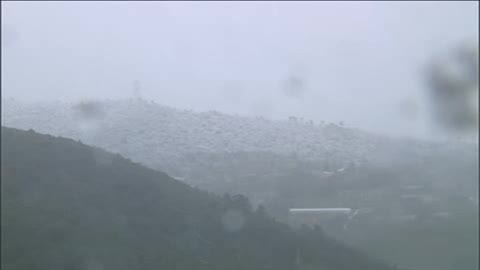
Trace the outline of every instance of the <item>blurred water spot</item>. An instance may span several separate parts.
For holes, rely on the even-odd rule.
[[[301,98],[305,93],[307,89],[306,88],[306,83],[304,79],[299,76],[294,75],[290,75],[285,81],[283,87],[283,91],[286,96],[292,98]]]
[[[446,131],[456,133],[474,133],[478,131],[478,48],[471,46],[461,46],[442,57],[438,57],[429,68],[429,78],[430,96],[433,107],[432,113],[437,124]]]
[[[97,119],[103,117],[105,114],[104,108],[100,102],[90,101],[83,101],[73,106],[73,108],[78,116],[85,119]]]
[[[93,136],[96,131],[100,128],[102,120],[103,120],[106,114],[105,110],[100,102],[88,101],[84,101],[77,104],[72,107],[75,124],[76,129],[84,135],[87,136]]]
[[[222,217],[222,223],[225,230],[229,232],[235,232],[241,229],[242,229],[243,226],[245,222],[245,218],[242,212],[238,210],[228,210]]]

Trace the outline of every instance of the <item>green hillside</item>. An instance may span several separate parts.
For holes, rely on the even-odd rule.
[[[374,270],[389,269],[385,264],[373,260],[362,253],[324,235],[320,228],[302,228],[294,230],[268,217],[261,206],[254,210],[244,196],[217,196],[190,187],[160,172],[145,168],[122,157],[75,141],[26,131],[2,127],[2,203],[1,207],[2,247],[2,269],[10,270],[55,269],[81,270],[134,269],[186,269],[230,270],[241,269],[287,269]]]

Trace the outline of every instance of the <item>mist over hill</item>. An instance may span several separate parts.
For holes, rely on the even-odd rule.
[[[277,121],[211,112],[200,113],[167,107],[140,99],[132,100],[108,100],[77,103],[55,102],[29,104],[14,100],[2,100],[2,125],[67,137],[107,149],[154,169],[165,171],[185,183],[218,194],[241,194],[249,198],[254,207],[262,204],[268,213],[284,223],[291,221],[287,209],[298,207],[350,207],[361,212],[351,220],[342,218],[320,223],[326,233],[363,249],[374,255],[414,269],[449,269],[455,265],[455,269],[472,269],[477,261],[475,241],[477,232],[473,218],[478,208],[478,144],[458,142],[432,142],[381,136],[329,123],[317,123],[293,117],[284,121]],[[417,248],[436,250],[443,255],[436,261],[415,255],[421,253]],[[450,243],[455,243],[458,252],[449,252]]]
[[[422,154],[431,143],[419,141],[395,139],[367,133],[360,130],[343,127],[332,123],[318,123],[293,117],[284,121],[272,121],[261,118],[254,118],[223,114],[213,111],[200,113],[172,108],[143,100],[103,100],[80,103],[53,102],[27,103],[5,98],[2,102],[2,125],[24,129],[32,129],[40,132],[72,138],[122,154],[134,160],[153,168],[159,168],[174,175],[184,173],[175,171],[183,164],[185,155],[195,153],[270,152],[283,155],[295,155],[302,159],[315,160],[329,160],[341,166],[350,162],[384,162],[403,155]]]
[[[192,188],[162,173],[140,166],[120,156],[67,139],[9,128],[2,127],[2,268],[11,270],[46,269],[216,269],[284,269],[301,270],[314,269],[351,270],[355,269],[376,270],[390,269],[387,265],[372,259],[362,253],[326,236],[320,228],[293,230],[269,217],[261,208],[253,209],[244,196],[218,196]]]

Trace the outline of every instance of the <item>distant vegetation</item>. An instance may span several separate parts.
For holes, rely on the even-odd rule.
[[[342,218],[320,223],[324,232],[379,257],[413,269],[432,270],[469,270],[478,268],[477,222],[478,212],[478,144],[451,141],[447,143],[388,138],[332,124],[315,124],[294,118],[284,122],[226,115],[216,112],[197,113],[179,110],[140,100],[90,102],[86,112],[101,112],[82,117],[79,104],[58,103],[28,104],[16,101],[4,101],[4,114],[2,120],[4,125],[68,137],[118,153],[151,168],[164,171],[185,183],[221,196],[225,193],[242,194],[250,199],[254,208],[261,204],[269,215],[282,222],[289,222],[288,209],[295,207],[347,207],[363,210],[352,219]],[[424,255],[428,249],[436,260]]]
[[[11,270],[52,269],[178,269],[232,270],[281,269],[379,270],[390,269],[385,264],[377,262],[360,252],[326,236],[319,227],[294,230],[270,218],[262,207],[253,208],[246,197],[239,195],[218,196],[192,188],[160,172],[145,168],[122,157],[69,139],[58,138],[33,132],[2,127],[2,224],[1,269]]]
[[[351,219],[345,216],[322,220],[320,224],[327,233],[365,250],[375,255],[411,269],[447,269],[469,270],[478,268],[478,152],[474,147],[454,148],[455,149],[438,148],[427,151],[418,156],[413,153],[408,157],[397,159],[391,164],[353,163],[344,167],[337,167],[325,161],[309,161],[299,160],[294,157],[284,157],[269,153],[199,154],[190,156],[191,163],[189,176],[198,175],[197,181],[187,178],[185,180],[217,193],[236,191],[250,198],[254,204],[262,204],[271,215],[284,222],[292,221],[288,212],[288,208],[323,207],[350,207],[361,211]]]

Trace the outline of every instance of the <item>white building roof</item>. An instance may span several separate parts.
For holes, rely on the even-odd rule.
[[[292,208],[288,210],[291,212],[350,212],[353,210],[350,208]]]

